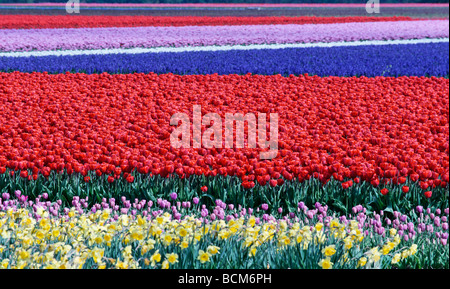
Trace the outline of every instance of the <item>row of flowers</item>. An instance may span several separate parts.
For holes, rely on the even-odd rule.
[[[419,21],[401,21],[319,24],[311,24],[297,25],[293,24],[279,25],[250,25],[228,26],[196,26],[174,27],[130,27],[108,28],[72,28],[50,29],[0,29],[0,51],[62,50],[152,47],[223,45],[237,45],[260,44],[329,42],[369,40],[438,38],[449,38],[449,20],[421,20]]]
[[[73,17],[69,15],[3,15],[0,19],[0,29],[27,29],[60,28],[117,27],[163,26],[211,26],[234,25],[301,24],[347,23],[350,22],[373,22],[404,21],[413,20],[413,18],[405,16],[383,17],[358,16],[338,17],[321,17],[311,16],[289,17],[282,16],[278,17],[241,17],[225,16],[221,17],[201,16],[130,16],[126,15],[118,16],[94,15],[88,16],[81,15],[77,17]]]
[[[447,186],[449,179],[449,109],[449,80],[444,78],[407,77],[345,78],[336,77],[236,75],[200,75],[188,76],[144,74],[110,75],[105,73],[89,75],[84,74],[0,73],[0,94],[0,169],[29,170],[47,175],[52,171],[84,172],[93,171],[111,174],[131,173],[135,168],[140,173],[166,176],[176,173],[181,176],[194,175],[224,175],[237,176],[245,182],[261,182],[282,177],[288,180],[297,178],[301,181],[313,176],[325,182],[332,177],[337,180],[358,177],[365,181],[375,183],[381,178],[402,183],[409,177],[414,181],[421,181],[424,189],[430,186]],[[169,124],[174,113],[184,113],[189,116],[192,127],[201,125],[202,135],[207,126],[192,122],[193,105],[201,105],[201,116],[215,112],[224,120],[226,113],[258,114],[278,114],[277,158],[261,161],[259,153],[262,148],[225,148],[223,135],[222,147],[205,148],[204,141],[200,148],[175,148],[171,145],[170,136],[177,126]]]
[[[27,201],[19,190],[12,198],[4,193],[4,205],[0,211],[0,268],[211,268],[334,268],[448,268],[448,207],[444,210],[418,207],[407,215],[395,211],[391,217],[386,217],[383,211],[370,213],[361,205],[355,206],[348,217],[336,215],[318,202],[310,209],[300,202],[296,213],[269,215],[265,204],[256,209],[239,207],[216,200],[214,209],[212,213],[195,198],[191,201],[179,201],[174,192],[169,200],[159,199],[155,202],[137,199],[133,201],[123,197],[119,200],[111,198],[89,208],[86,200],[75,197],[70,208],[61,206],[61,201],[47,202],[45,193],[34,201]],[[431,249],[435,252],[432,257],[426,253]],[[419,258],[410,258],[418,253]]]
[[[0,54],[0,71],[9,71],[63,73],[67,71],[90,73],[100,73],[104,72],[113,73],[147,73],[152,72],[160,74],[164,73],[187,74],[244,74],[249,73],[266,75],[281,74],[285,76],[292,74],[296,75],[308,73],[312,75],[327,76],[366,76],[370,77],[381,76],[428,76],[449,77],[449,47],[448,42],[438,43],[398,44],[330,47],[296,48],[257,47],[259,49],[243,50],[239,46],[236,50],[222,51],[209,47],[207,51],[162,52],[129,51],[125,50],[113,52],[97,50],[94,54],[82,54],[89,51],[74,51],[74,55],[24,56],[9,57]]]

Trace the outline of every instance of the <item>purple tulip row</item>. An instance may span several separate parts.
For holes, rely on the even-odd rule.
[[[99,49],[145,47],[166,47],[230,45],[297,43],[332,42],[350,41],[437,38],[449,38],[449,20],[421,20],[419,21],[370,22],[360,23],[317,24],[297,25],[293,24],[281,25],[206,26],[160,27],[82,28],[56,29],[8,29],[0,30],[0,51],[28,51]]]
[[[425,209],[421,206],[416,206],[415,215],[411,214],[407,215],[397,211],[393,211],[392,220],[386,216],[384,210],[377,213],[369,214],[363,206],[359,205],[352,208],[352,214],[338,216],[334,213],[330,213],[327,205],[322,205],[317,202],[311,210],[303,202],[299,202],[296,212],[290,212],[283,214],[282,208],[278,208],[275,214],[268,214],[269,204],[263,204],[257,208],[244,208],[240,205],[228,204],[220,200],[215,200],[215,206],[209,209],[204,205],[200,205],[200,199],[195,197],[190,201],[178,201],[176,193],[171,193],[169,201],[159,198],[156,202],[136,199],[133,202],[122,196],[117,204],[115,198],[103,198],[101,203],[97,203],[92,206],[88,206],[88,197],[82,198],[75,196],[72,201],[72,210],[74,209],[80,214],[90,214],[105,209],[112,209],[112,219],[118,220],[119,215],[126,214],[133,216],[140,214],[150,220],[168,211],[174,219],[180,220],[185,216],[196,216],[202,221],[208,222],[218,220],[224,220],[228,221],[246,216],[254,216],[256,224],[270,221],[277,222],[284,219],[289,224],[300,222],[312,226],[319,221],[328,227],[334,218],[338,218],[341,223],[347,224],[352,220],[356,221],[359,229],[363,231],[365,235],[369,235],[369,231],[384,237],[389,230],[393,227],[404,240],[414,239],[416,235],[424,233],[432,234],[441,245],[446,245],[448,238],[448,223],[449,207],[444,210],[429,208]],[[71,209],[61,207],[61,200],[52,203],[48,201],[48,194],[44,193],[33,201],[29,200],[20,191],[16,191],[14,199],[7,193],[2,194],[0,200],[0,211],[15,210],[22,208],[31,208],[30,216],[40,219],[39,211],[47,211],[52,217],[67,218]]]

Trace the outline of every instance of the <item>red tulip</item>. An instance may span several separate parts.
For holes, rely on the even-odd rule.
[[[134,176],[130,175],[129,174],[126,178],[126,181],[129,183],[133,183],[135,178]]]
[[[278,183],[277,180],[271,179],[269,183],[271,187],[273,187],[277,186]]]

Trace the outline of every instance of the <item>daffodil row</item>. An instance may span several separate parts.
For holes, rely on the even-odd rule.
[[[214,218],[200,206],[177,211],[165,208],[168,201],[159,200],[159,206],[136,206],[136,211],[106,208],[95,209],[89,208],[79,210],[79,198],[71,208],[55,208],[55,203],[40,202],[21,206],[17,199],[8,201],[0,213],[0,268],[212,268],[341,268],[448,267],[448,243],[441,240],[448,240],[448,209],[442,211],[417,207],[409,216],[394,212],[393,221],[384,216],[384,212],[370,214],[361,206],[355,207],[350,216],[339,216],[317,203],[315,209],[309,209],[300,204],[297,214],[284,216],[265,215],[263,207],[258,211],[242,209],[236,216],[235,209],[218,202],[216,207],[221,207],[228,218]],[[130,205],[126,199],[121,201],[124,208]],[[429,257],[429,250],[433,250],[433,258]]]

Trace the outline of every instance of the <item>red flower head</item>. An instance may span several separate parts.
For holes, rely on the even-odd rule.
[[[343,184],[342,182],[342,187],[344,190],[348,188],[349,188],[349,183],[348,182],[344,182]]]
[[[409,187],[407,186],[403,186],[402,189],[403,193],[408,193],[409,191]]]
[[[271,187],[273,187],[277,186],[278,183],[277,180],[271,179],[269,183]]]
[[[207,186],[202,186],[201,189],[202,192],[207,192],[208,190]]]
[[[135,176],[129,175],[126,177],[127,182],[129,183],[133,183],[135,178],[133,177]]]
[[[383,195],[387,195],[389,192],[390,191],[386,188],[384,188],[381,190],[381,194]]]
[[[28,171],[24,170],[20,172],[20,177],[25,178],[29,177],[28,176]]]
[[[108,176],[107,180],[109,183],[113,183],[115,179],[114,178],[113,176]]]
[[[380,181],[377,179],[375,179],[371,181],[371,184],[376,187],[379,185]]]
[[[432,194],[432,191],[426,191],[424,194],[426,198],[431,198]]]
[[[91,182],[90,181],[90,177],[89,176],[85,176],[87,177],[84,177],[84,181],[87,183]]]

